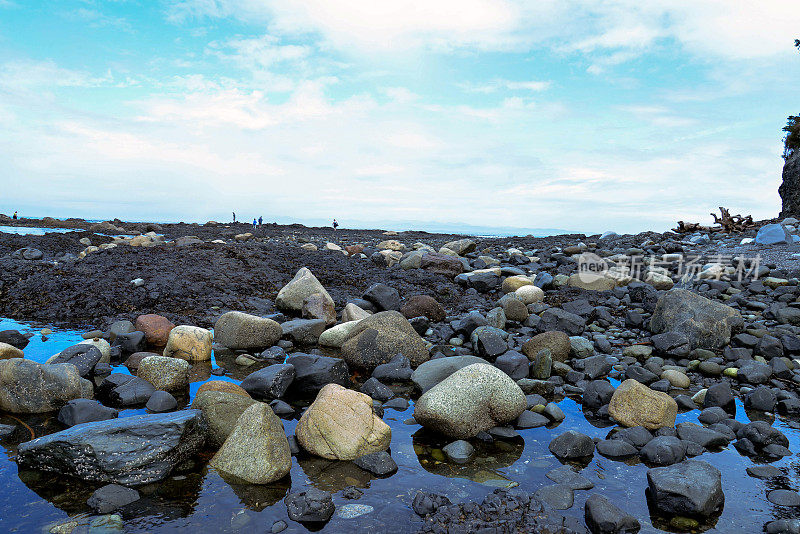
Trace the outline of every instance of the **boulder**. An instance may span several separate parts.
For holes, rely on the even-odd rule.
[[[587,526],[592,534],[636,534],[640,529],[640,523],[632,516],[624,512],[616,506],[607,498],[602,495],[595,493],[590,496],[586,501],[584,509],[585,521]]]
[[[146,357],[141,361],[137,372],[137,376],[151,383],[155,389],[167,391],[172,391],[183,388],[188,384],[188,378],[191,365],[187,361],[182,359],[155,355]]]
[[[369,287],[365,292],[362,297],[375,306],[377,310],[381,311],[400,310],[401,298],[399,292],[394,288],[382,283],[376,283]]]
[[[673,289],[663,294],[659,299],[650,322],[650,330],[656,334],[670,331],[681,333],[687,337],[692,348],[718,349],[730,342],[731,334],[741,328],[743,324],[743,319],[738,311],[726,305],[711,300],[685,289]]]
[[[445,319],[446,313],[443,307],[432,297],[425,295],[415,295],[408,298],[400,309],[400,312],[408,319],[421,316],[427,317],[431,322],[440,322]]]
[[[284,502],[287,508],[287,512],[290,519],[302,523],[313,523],[317,524],[327,522],[331,517],[336,509],[333,503],[331,493],[310,486],[307,490],[290,494],[285,497]]]
[[[313,403],[303,414],[297,425],[295,432],[299,444],[307,451],[315,455],[330,459],[351,460],[370,453],[386,450],[391,442],[391,429],[381,419],[374,415],[372,408],[372,399],[366,395],[343,387],[337,384],[329,384],[322,388]]]
[[[719,470],[706,462],[695,460],[687,460],[670,466],[649,469],[647,475],[649,496],[656,509],[671,515],[708,517],[724,505],[724,496],[721,485],[721,474]]]
[[[350,338],[342,346],[342,357],[352,368],[370,370],[383,363],[387,363],[399,353],[403,353],[411,363],[412,367],[418,366],[430,358],[429,352],[425,342],[401,313],[394,311],[385,311],[373,315],[360,321],[354,329]]]
[[[791,234],[783,224],[768,224],[761,227],[757,233],[755,240],[755,244],[764,245],[787,244],[792,244],[793,240]]]
[[[550,351],[553,361],[564,363],[568,358],[570,353],[571,347],[570,337],[562,331],[546,331],[534,336],[524,343],[522,347],[522,352],[528,357],[530,361],[534,361],[540,351],[547,349]]]
[[[285,362],[284,364],[274,364],[254,372],[249,375],[241,382],[241,386],[251,397],[259,399],[273,399],[283,397],[297,374],[296,373],[294,366]]]
[[[25,357],[23,351],[12,345],[4,342],[0,342],[0,359],[21,358]]]
[[[220,471],[252,484],[267,484],[277,481],[288,474],[292,464],[290,447],[281,422],[268,405],[261,403],[254,403],[243,412],[232,431],[219,450],[210,461],[209,465]]]
[[[94,367],[102,360],[102,354],[99,349],[92,345],[81,343],[76,345],[66,348],[52,358],[48,360],[48,364],[56,365],[65,363],[74,365],[77,369],[80,376],[85,377],[92,373]]]
[[[153,393],[147,401],[145,407],[149,412],[160,413],[172,411],[177,408],[178,403],[174,396],[168,392],[163,390],[158,390],[153,392]]]
[[[60,410],[57,417],[58,421],[69,427],[79,424],[90,422],[108,420],[118,417],[118,411],[112,408],[106,407],[94,400],[81,398],[72,400],[66,403]]]
[[[214,340],[218,343],[233,350],[261,349],[272,346],[279,341],[282,336],[281,325],[272,319],[264,318],[237,311],[230,311],[219,317],[214,326]]]
[[[303,302],[301,313],[303,318],[324,320],[326,325],[329,326],[336,323],[336,314],[335,307],[332,301],[328,300],[322,293],[315,293],[306,297]]]
[[[233,430],[242,414],[248,408],[257,402],[251,398],[233,393],[218,391],[206,391],[197,393],[192,404],[193,409],[201,410],[208,425],[208,439],[209,445],[215,448],[220,448]]]
[[[326,385],[332,383],[347,387],[350,383],[350,373],[347,364],[343,359],[302,353],[295,353],[286,358],[286,363],[292,365],[295,369],[295,378],[291,385],[291,392],[302,396],[315,395]]]
[[[58,410],[70,400],[82,398],[93,398],[93,386],[91,382],[81,377],[76,367],[71,364],[41,364],[28,360],[17,358],[0,360],[0,409],[14,413],[38,413]]]
[[[345,341],[351,337],[354,330],[360,321],[356,320],[338,324],[326,330],[319,336],[318,343],[323,346],[338,348],[341,348]]]
[[[476,244],[473,240],[466,238],[446,243],[443,247],[444,248],[452,251],[459,255],[463,255],[472,252],[476,249]]]
[[[609,414],[621,425],[630,427],[641,426],[651,430],[663,427],[674,427],[678,409],[676,401],[667,394],[653,390],[633,379],[627,379],[618,386],[609,403]]]
[[[278,309],[285,311],[301,312],[305,299],[311,295],[317,293],[321,294],[330,305],[334,305],[333,300],[319,281],[311,272],[308,268],[302,267],[296,274],[293,279],[280,290],[276,298],[275,303]]]
[[[464,271],[464,266],[460,259],[457,257],[436,253],[430,253],[423,255],[421,261],[421,268],[430,272],[437,274],[441,274],[453,277]]]
[[[113,373],[105,378],[98,387],[97,394],[103,398],[107,398],[112,404],[123,406],[131,406],[145,404],[156,390],[150,382],[141,378],[119,373]]]
[[[148,344],[155,347],[162,347],[166,346],[171,330],[176,326],[165,317],[154,314],[145,314],[137,317],[135,324],[135,330],[144,332]]]
[[[573,430],[568,430],[555,438],[551,441],[548,448],[559,460],[573,460],[592,456],[594,452],[594,442],[589,436]]]
[[[205,439],[205,423],[199,410],[184,410],[165,414],[142,415],[83,424],[20,444],[17,459],[20,468],[40,470],[74,477],[87,482],[115,483],[127,486],[139,486],[163,480],[178,465],[189,459],[202,449]]]
[[[21,350],[22,350],[28,345],[29,341],[28,337],[16,330],[4,330],[0,332],[0,343],[5,343],[13,346]]]
[[[201,384],[194,396],[200,395],[202,392],[209,391],[214,391],[237,394],[244,397],[249,398],[249,394],[239,385],[232,382],[221,380],[211,380],[202,384]]]
[[[168,340],[163,352],[163,356],[183,359],[189,361],[206,361],[211,359],[212,349],[212,335],[210,331],[199,327],[181,325],[174,328],[170,331]]]
[[[411,379],[418,388],[424,393],[460,369],[476,363],[486,364],[486,361],[479,357],[467,355],[456,356],[432,359],[419,366],[411,375]]]
[[[453,373],[422,395],[415,405],[414,416],[419,424],[455,439],[467,439],[491,428],[515,420],[527,407],[527,401],[520,387],[506,374],[493,366],[483,363],[477,363],[463,368]]]
[[[317,343],[321,335],[325,330],[327,325],[325,319],[294,319],[281,324],[283,336],[285,336],[298,345],[313,345]]]

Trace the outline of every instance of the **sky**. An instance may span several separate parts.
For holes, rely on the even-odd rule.
[[[435,0],[0,0],[0,214],[20,210],[20,215],[198,222],[263,217],[267,221],[324,224],[336,217],[343,226],[396,229],[479,228],[554,228],[588,233],[664,231],[680,220],[710,223],[718,205],[759,219],[774,217],[780,212],[781,130],[788,115],[800,114],[800,55],[792,44],[800,35],[800,5],[794,0]]]

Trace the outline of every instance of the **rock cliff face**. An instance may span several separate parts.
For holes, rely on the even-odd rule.
[[[796,217],[800,216],[800,150],[787,160],[783,168],[782,183],[779,188],[779,193],[782,199],[782,208],[781,217],[787,217],[792,216]]]

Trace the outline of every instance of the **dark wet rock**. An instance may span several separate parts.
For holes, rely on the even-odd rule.
[[[550,402],[545,405],[545,409],[542,413],[549,419],[554,422],[560,422],[564,420],[566,416],[559,406],[552,402]]]
[[[687,395],[678,395],[674,397],[680,412],[684,412],[693,410],[697,408],[697,406],[691,398]]]
[[[748,467],[746,470],[748,474],[752,477],[762,479],[768,479],[783,476],[783,472],[775,466],[769,465],[755,465],[757,466]]]
[[[667,357],[674,358],[684,358],[688,356],[691,350],[691,345],[687,336],[679,332],[668,331],[651,337],[651,341],[657,354]]]
[[[26,247],[17,250],[12,253],[10,257],[17,259],[34,261],[39,260],[43,258],[43,252],[38,249],[30,247]]]
[[[426,295],[415,295],[408,298],[403,304],[399,311],[409,320],[413,318],[422,316],[426,317],[433,322],[440,322],[444,320],[446,316],[446,310],[433,298]]]
[[[88,399],[75,399],[66,403],[60,410],[57,418],[63,424],[70,427],[79,424],[88,422],[109,420],[118,417],[118,411],[112,408],[106,407],[94,400]]]
[[[688,516],[709,516],[722,507],[724,503],[724,496],[721,485],[721,474],[718,469],[705,462],[694,460],[688,460],[671,466],[649,469],[647,473],[649,495],[656,508],[668,514]]]
[[[270,530],[271,534],[277,534],[281,532],[282,532],[288,528],[288,526],[286,522],[282,520],[278,520],[273,523],[273,524]]]
[[[629,379],[633,379],[645,385],[650,385],[658,379],[658,376],[645,368],[638,365],[632,365],[627,368],[625,376]]]
[[[145,332],[137,331],[126,333],[121,333],[116,336],[112,344],[113,346],[118,347],[125,353],[134,353],[142,351],[146,349],[147,345],[146,337],[144,333]]]
[[[529,365],[530,362],[526,356],[516,351],[508,351],[496,358],[494,365],[499,369],[509,375],[512,379],[517,380],[528,377]]]
[[[471,339],[474,349],[479,356],[492,360],[504,353],[508,350],[508,345],[506,341],[507,333],[501,329],[488,326],[483,326],[475,329],[471,335]]]
[[[681,440],[693,442],[698,444],[706,449],[716,449],[726,447],[729,441],[726,436],[711,429],[707,428],[688,422],[677,424],[676,428],[678,435]]]
[[[635,427],[621,428],[609,436],[609,439],[619,440],[623,440],[629,443],[638,449],[642,448],[654,438],[653,434],[648,430],[640,425]]]
[[[541,313],[541,320],[537,327],[540,332],[553,331],[560,331],[565,333],[569,336],[579,336],[584,332],[586,325],[586,320],[580,316],[563,310],[559,308],[550,308]]]
[[[333,383],[345,386],[350,385],[350,373],[346,362],[342,359],[302,353],[294,353],[287,358],[286,363],[295,367],[295,378],[291,385],[290,391],[295,392],[300,395],[314,395],[328,383]]]
[[[28,345],[29,341],[28,337],[24,335],[16,330],[6,330],[0,331],[0,343],[5,343],[13,346],[18,349],[22,350]]]
[[[283,336],[291,339],[294,343],[304,346],[316,344],[321,334],[326,328],[327,324],[324,319],[295,319],[281,324],[282,332]]]
[[[379,365],[390,362],[399,353],[404,354],[411,363],[412,367],[417,366],[429,360],[430,355],[424,341],[414,329],[405,317],[397,311],[383,311],[361,320],[355,327],[341,349],[342,358],[347,362],[350,367],[372,371]]]
[[[541,414],[533,412],[529,410],[525,410],[517,419],[515,423],[516,428],[522,429],[535,428],[547,425],[550,421],[547,417]]]
[[[154,386],[149,382],[141,378],[119,373],[112,373],[102,382],[98,388],[98,396],[108,399],[111,403],[121,406],[131,406],[145,404],[156,390]]]
[[[781,519],[779,520],[771,521],[765,525],[764,530],[767,534],[800,534],[800,519]]]
[[[395,473],[398,469],[397,464],[388,452],[384,451],[380,451],[356,458],[353,462],[359,467],[377,476],[387,476]]]
[[[686,444],[676,437],[668,436],[658,436],[654,438],[641,449],[640,454],[641,459],[650,464],[664,466],[675,464],[682,461],[685,457],[686,453]]]
[[[693,348],[699,347],[712,349],[720,348],[728,343],[732,334],[739,330],[743,325],[742,317],[737,310],[725,305],[684,289],[673,289],[664,293],[659,299],[649,325],[651,331],[656,334],[666,332],[677,332],[686,336]]]
[[[785,447],[789,446],[789,439],[777,429],[773,427],[768,423],[764,421],[755,421],[742,426],[736,433],[738,438],[743,439],[747,439],[757,447],[762,448],[772,444],[776,444]]]
[[[139,491],[116,484],[108,484],[95,491],[87,501],[88,506],[98,513],[102,514],[106,514],[117,510],[140,499]]]
[[[583,360],[583,370],[587,377],[592,380],[608,375],[612,369],[612,365],[608,361],[606,355],[596,355]]]
[[[794,491],[783,489],[778,489],[767,492],[767,499],[772,503],[781,506],[795,507],[800,506],[800,494]]]
[[[412,508],[415,513],[420,516],[425,516],[436,512],[439,507],[450,505],[451,501],[446,496],[430,493],[426,493],[422,491],[418,491],[415,495],[412,501]]]
[[[289,494],[284,499],[289,517],[291,520],[303,523],[323,523],[329,520],[335,511],[335,507],[330,493],[313,487],[311,487],[304,491]]]
[[[16,431],[18,427],[15,425],[0,424],[0,441],[4,440],[11,437]]]
[[[447,445],[441,449],[446,455],[449,460],[455,463],[462,464],[469,462],[474,457],[475,451],[474,447],[469,442],[462,440],[457,440]]]
[[[572,507],[574,500],[574,491],[568,486],[560,484],[543,486],[536,490],[533,496],[557,510],[565,510]]]
[[[433,359],[426,362],[419,366],[412,374],[411,379],[422,392],[424,393],[443,380],[461,368],[477,363],[486,363],[484,359],[474,356],[454,356],[450,357]]]
[[[767,412],[773,412],[778,398],[772,389],[766,386],[760,386],[755,388],[746,395],[744,401],[745,407],[755,410]]]
[[[623,440],[602,440],[596,443],[596,449],[600,455],[613,459],[634,456],[638,454],[638,450],[628,442]]]
[[[102,358],[102,354],[100,350],[92,345],[86,344],[77,344],[61,351],[55,358],[50,361],[50,364],[68,363],[74,365],[78,370],[80,376],[85,377],[89,375],[95,366]]]
[[[730,413],[735,413],[735,400],[729,384],[726,382],[720,382],[709,387],[706,393],[703,403],[703,408],[714,407],[720,407]]]
[[[519,433],[510,426],[494,426],[486,431],[492,438],[496,439],[509,440],[515,439],[521,437]]]
[[[738,369],[737,378],[741,381],[751,384],[762,384],[768,381],[772,373],[772,368],[768,365],[752,360],[747,362]]]
[[[394,288],[382,283],[376,283],[369,287],[362,296],[362,298],[374,304],[379,311],[400,310],[401,300],[399,292]]]
[[[716,406],[711,406],[713,407],[706,408],[702,410],[697,419],[702,423],[707,424],[714,424],[722,421],[730,417],[730,414],[720,407]]]
[[[383,406],[384,409],[392,409],[400,411],[405,411],[409,406],[409,401],[402,397],[396,397],[389,400],[384,403]]]
[[[41,413],[59,409],[70,400],[81,398],[92,398],[93,394],[92,382],[81,378],[76,367],[70,364],[41,364],[21,358],[12,358],[0,361],[0,409],[14,413]]]
[[[394,393],[390,388],[373,377],[371,377],[361,386],[361,392],[369,396],[373,399],[383,402],[387,401],[394,397]]]
[[[200,451],[205,441],[206,427],[200,410],[184,410],[165,414],[143,415],[83,424],[24,443],[19,446],[18,463],[22,469],[34,469],[63,474],[91,482],[115,483],[130,486],[138,486],[162,480],[169,475],[173,468]]]
[[[530,377],[537,380],[546,380],[551,377],[553,360],[552,359],[552,355],[549,349],[542,349],[536,356],[530,365]]]
[[[600,494],[594,493],[587,500],[584,507],[586,525],[593,534],[634,534],[640,531],[640,524],[634,517],[627,514],[614,505],[609,499]]]
[[[291,418],[295,413],[294,408],[286,402],[279,399],[274,399],[269,403],[270,407],[275,414],[279,417],[284,418]]]
[[[560,460],[566,460],[582,458],[592,456],[594,449],[594,443],[590,437],[584,434],[572,430],[568,430],[555,438],[551,441],[548,447],[551,452]]]
[[[546,473],[546,477],[557,484],[564,485],[574,490],[586,490],[591,489],[595,486],[592,482],[578,473],[570,465],[562,465]]]
[[[600,407],[609,403],[614,393],[615,389],[607,380],[593,380],[585,387],[582,399],[584,405],[591,409],[595,410]]]
[[[410,362],[403,354],[397,354],[387,363],[376,366],[372,374],[373,377],[382,382],[404,382],[410,380],[413,372]]]
[[[177,401],[173,395],[166,391],[157,390],[153,393],[148,400],[145,406],[147,410],[156,413],[168,412],[177,408]]]
[[[243,389],[254,398],[259,399],[273,399],[283,397],[291,385],[295,378],[296,374],[295,367],[289,363],[271,365],[249,374],[240,384]]]

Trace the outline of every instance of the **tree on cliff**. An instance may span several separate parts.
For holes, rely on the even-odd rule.
[[[784,150],[783,157],[786,161],[795,154],[800,148],[800,116],[789,116],[787,119],[787,123],[782,130],[787,133],[784,138]],[[795,39],[794,45],[800,52],[800,39]]]

